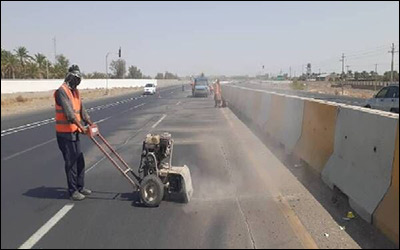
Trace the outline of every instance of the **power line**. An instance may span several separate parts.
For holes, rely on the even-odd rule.
[[[391,82],[393,82],[393,72],[394,58],[394,54],[399,52],[397,51],[395,51],[395,46],[393,42],[392,44],[391,51],[388,52],[392,54],[391,65]]]

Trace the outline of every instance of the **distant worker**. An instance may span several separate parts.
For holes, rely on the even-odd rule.
[[[221,88],[219,80],[217,78],[217,80],[214,84],[213,88],[214,94],[215,107],[221,107],[221,103],[222,97]]]
[[[81,97],[77,88],[81,81],[81,75],[79,67],[76,65],[72,65],[69,69],[64,82],[54,93],[55,103],[55,107],[56,135],[59,149],[61,150],[65,163],[65,170],[70,198],[77,201],[85,199],[85,196],[91,194],[91,190],[85,188],[84,183],[85,167],[84,156],[81,151],[80,140],[80,133],[87,134],[88,131],[85,128],[83,124],[88,125],[92,125],[90,118],[81,101]]]
[[[212,83],[209,87],[210,93],[210,95],[213,95],[214,93],[213,89],[213,85]]]

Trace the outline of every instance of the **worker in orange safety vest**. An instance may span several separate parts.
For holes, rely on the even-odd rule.
[[[88,132],[84,125],[92,125],[90,118],[83,105],[81,99],[79,92],[77,88],[81,81],[81,75],[78,65],[72,65],[69,69],[64,82],[54,93],[55,103],[55,127],[58,146],[62,153],[64,160],[68,186],[69,195],[72,200],[83,200],[86,196],[91,194],[91,190],[84,188],[84,183],[85,167],[84,156],[81,151],[80,140],[79,136]]]

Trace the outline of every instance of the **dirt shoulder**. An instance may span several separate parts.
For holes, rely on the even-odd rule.
[[[49,108],[54,107],[53,91],[46,91],[44,92],[35,92],[21,93],[5,94],[1,94],[1,117],[4,117],[16,114],[26,113],[30,112]],[[90,89],[80,90],[81,95],[83,101],[96,100],[107,98],[111,96],[115,96],[127,94],[132,93],[142,92],[144,88],[140,87],[134,87],[130,88],[114,88],[109,90],[109,94],[105,95],[105,89]]]
[[[313,82],[297,81],[299,82],[287,83],[265,83],[267,82],[261,83],[270,88],[280,89],[287,90],[295,90],[313,93],[333,95],[367,99],[372,98],[375,93],[376,95],[377,91],[366,89],[354,89],[348,86],[345,86],[342,94],[342,89],[339,87],[331,87],[332,83],[328,82]]]
[[[344,87],[343,91],[343,95],[342,93],[342,89],[341,88],[337,88],[331,87],[331,83],[327,82],[307,82],[306,85],[306,91],[314,93],[326,94],[335,95],[340,95],[352,97],[368,99],[368,98],[372,98],[374,94],[376,94],[377,91],[365,89],[354,89],[350,87]]]

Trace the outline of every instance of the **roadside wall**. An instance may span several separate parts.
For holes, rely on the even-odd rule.
[[[358,215],[368,222],[372,223],[394,242],[398,245],[399,231],[399,182],[398,139],[399,115],[381,111],[317,100],[309,98],[303,98],[236,86],[222,85],[222,93],[230,108],[236,113],[240,115],[250,127],[256,127],[266,135],[271,140],[284,146],[286,153],[295,155],[305,161],[309,167],[319,173],[324,182],[331,188],[337,187],[348,196],[351,206]]]
[[[11,93],[26,92],[35,92],[55,90],[63,83],[63,79],[53,79],[51,80],[1,80],[1,94]],[[145,79],[108,79],[108,88],[125,87],[141,87],[148,83],[157,84],[158,87],[163,87],[176,85],[181,83],[177,80],[167,80]],[[81,89],[97,89],[106,88],[106,79],[83,79],[79,87]]]

